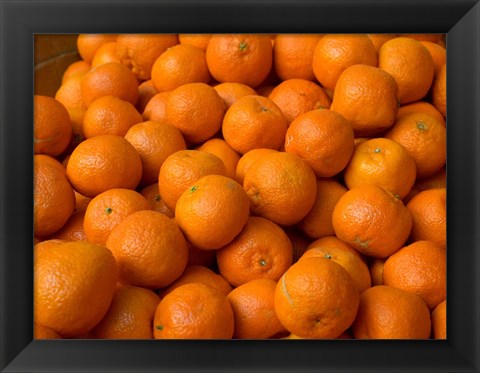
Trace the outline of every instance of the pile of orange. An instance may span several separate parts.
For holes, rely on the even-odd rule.
[[[34,96],[34,323],[35,338],[166,339],[337,339],[413,339],[446,338],[446,49],[442,34],[272,35],[246,34],[232,35],[105,35],[81,34],[77,43],[80,60],[68,66],[55,97]]]

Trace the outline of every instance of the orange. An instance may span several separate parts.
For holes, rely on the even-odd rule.
[[[358,64],[373,66],[377,66],[377,52],[373,43],[367,35],[363,34],[328,34],[319,40],[314,50],[312,65],[315,76],[322,86],[330,90],[334,90],[338,79],[341,73],[348,67]]]
[[[355,283],[343,267],[333,261],[322,258],[314,257],[301,260],[294,264],[283,274],[276,287],[274,302],[276,314],[283,326],[290,332],[302,338],[327,339],[332,339],[337,337],[347,330],[354,321],[359,302],[359,295]]]
[[[211,174],[226,175],[226,169],[224,163],[216,156],[210,153],[198,150],[181,150],[170,155],[163,163],[160,169],[158,180],[160,196],[171,210],[174,211],[177,201],[181,194],[195,182],[202,177]]]
[[[151,290],[133,286],[123,285],[119,285],[116,289],[108,312],[98,325],[92,331],[96,339],[153,339],[153,332],[152,328],[154,315],[156,309],[161,299]]]
[[[156,211],[144,210],[132,213],[120,222],[111,232],[106,243],[107,248],[111,250],[118,264],[120,280],[127,284],[153,289],[164,287],[176,280],[183,272],[186,266],[188,258],[188,250],[183,236],[175,221]]]
[[[81,75],[85,73],[90,70],[91,67],[89,63],[83,60],[79,60],[72,63],[66,68],[62,76],[62,79],[61,83],[62,85],[69,79],[73,76],[77,74]]]
[[[339,77],[334,91],[331,109],[339,113],[347,119],[351,124],[354,130],[356,136],[370,136],[380,132],[394,124],[399,104],[398,97],[398,87],[394,77],[387,72],[376,67],[364,65],[354,65],[345,69]]]
[[[124,63],[128,58],[127,48],[115,41],[106,43],[99,47],[94,56],[91,62],[91,66],[95,67],[109,62]]]
[[[303,79],[311,81],[315,79],[312,66],[314,50],[318,42],[323,36],[318,34],[279,34],[274,38],[273,58],[274,68],[279,78],[284,81],[290,79]]]
[[[437,188],[423,191],[419,193],[410,200],[406,206],[412,217],[411,239],[414,241],[425,240],[430,241],[445,249],[446,247],[446,188]]]
[[[277,281],[287,269],[291,266],[293,257],[293,251],[292,244],[282,228],[276,224],[264,218],[258,217],[249,217],[247,222],[240,233],[236,236],[234,240],[217,251],[217,262],[220,274],[231,284],[235,287],[246,283],[253,280],[264,278]]]
[[[137,110],[141,113],[143,114],[144,111],[148,103],[158,92],[155,88],[154,89],[153,83],[151,79],[143,82],[139,84],[138,89],[138,97],[136,105]]]
[[[385,261],[385,259],[381,259],[375,258],[371,263],[369,268],[372,282],[372,286],[383,285],[383,273]]]
[[[345,168],[349,161],[354,149],[354,132],[349,122],[340,114],[328,109],[316,109],[308,112],[297,117],[290,125],[285,136],[285,151],[290,154],[296,155],[312,168],[317,177],[330,177],[336,175]]]
[[[62,335],[67,336],[84,333],[90,330],[99,323],[107,312],[112,300],[118,275],[117,265],[111,252],[104,247],[91,244],[85,241],[75,241],[51,247],[36,253],[34,264],[34,321],[50,328]]]
[[[233,338],[238,339],[267,339],[281,332],[285,331],[285,329],[276,316],[274,306],[274,296],[277,283],[270,279],[256,279],[248,282],[236,288],[228,294],[227,298],[231,305],[234,316],[234,331]]]
[[[114,34],[80,34],[77,39],[77,46],[78,52],[83,60],[84,60],[90,64],[96,52],[100,46],[106,43],[116,41],[118,35]]]
[[[83,130],[86,138],[90,138],[95,136],[108,134],[113,135],[124,136],[127,132],[134,124],[142,122],[143,118],[132,104],[113,96],[103,96],[92,102],[86,111],[83,118]]]
[[[140,156],[133,146],[126,140],[122,137],[114,135],[101,135],[90,138],[84,141],[77,146],[72,153],[67,166],[67,175],[75,190],[88,197],[93,197],[103,192],[113,188],[119,188],[134,189],[140,181],[142,174],[142,165]]]
[[[357,145],[350,161],[344,171],[344,178],[346,185],[349,189],[369,184],[375,184],[387,190],[400,198],[404,197],[408,194],[416,179],[416,166],[414,158],[403,146],[392,140],[384,138],[374,138]]]
[[[219,249],[232,241],[240,232],[246,223],[249,215],[250,202],[248,196],[240,184],[232,179],[219,175],[206,175],[194,182],[179,196],[175,209],[175,219],[188,240],[197,248],[206,250]]]
[[[163,92],[159,93],[156,93],[149,101],[145,107],[142,115],[145,120],[150,120],[157,121],[161,122],[166,120],[166,103],[169,92]]]
[[[427,48],[418,41],[410,38],[403,37],[399,37],[388,41],[382,45],[378,53],[378,67],[391,74],[395,79],[398,85],[399,91],[399,100],[401,104],[413,102],[420,100],[426,96],[432,84],[434,73],[434,63],[430,53]]]
[[[143,80],[148,80],[151,76],[152,67],[156,59],[169,48],[179,43],[177,34],[120,34],[117,40],[118,44],[126,47],[129,59],[126,62],[126,66],[130,68],[137,78]]]
[[[277,85],[271,84],[262,84],[262,85],[256,88],[256,90],[257,94],[264,97],[268,97],[273,90],[276,86]]]
[[[56,246],[65,243],[69,242],[68,241],[63,239],[48,239],[35,244],[34,249],[34,255],[37,255],[40,251],[45,250],[49,250],[50,247]]]
[[[273,89],[269,96],[270,99],[281,109],[289,124],[300,115],[312,110],[322,108],[326,109],[330,108],[331,101],[323,88],[313,82],[302,79],[290,79],[282,82]]]
[[[70,217],[63,227],[52,236],[52,238],[64,240],[69,241],[77,241],[86,240],[86,236],[83,227],[85,211],[75,211]]]
[[[101,245],[105,245],[112,230],[124,219],[128,216],[137,211],[150,209],[150,205],[146,199],[136,191],[128,189],[113,188],[99,194],[91,200],[86,210],[83,227],[87,238],[89,242]]]
[[[213,138],[208,140],[196,149],[201,151],[205,151],[214,155],[221,159],[225,166],[226,170],[226,176],[232,179],[235,179],[237,166],[240,156],[225,140],[217,138]]]
[[[213,88],[204,83],[189,83],[181,86],[171,91],[166,99],[166,117],[169,123],[180,129],[187,142],[198,144],[208,139],[220,130],[225,110],[225,105],[222,99]]]
[[[385,286],[374,286],[360,295],[360,303],[357,316],[352,326],[353,336],[356,339],[429,339],[431,329],[430,320],[430,312],[424,301],[418,296],[403,290]]]
[[[310,244],[304,254],[300,257],[299,261],[305,260],[305,258],[317,257],[331,260],[342,266],[352,278],[359,293],[360,294],[371,286],[371,279],[368,267],[361,255],[355,250],[334,236],[326,236],[315,241]]]
[[[401,248],[409,236],[412,224],[412,219],[409,212],[400,199],[377,185],[369,184],[351,189],[342,196],[335,206],[332,216],[333,227],[338,238],[365,255],[377,258],[385,258]]]
[[[434,105],[441,114],[446,118],[446,74],[447,68],[445,63],[440,69],[433,84],[432,89],[432,101]]]
[[[62,339],[62,336],[50,328],[34,322],[34,333],[33,338],[36,339]]]
[[[161,296],[164,297],[172,291],[177,288],[185,284],[192,283],[201,283],[213,287],[224,295],[226,296],[231,292],[232,288],[225,278],[224,278],[205,266],[197,265],[191,265],[186,267],[186,268],[182,275],[175,281],[166,288],[160,291]]]
[[[33,176],[34,197],[33,204],[34,221],[33,223],[35,236],[47,236],[56,232],[63,227],[73,213],[75,205],[75,197],[72,187],[67,178],[64,167],[58,161],[51,157],[46,155],[34,155]]]
[[[227,111],[223,119],[222,128],[222,133],[225,140],[234,150],[241,154],[244,154],[249,151],[256,148],[265,148],[278,149],[284,141],[285,134],[287,129],[287,120],[278,106],[269,99],[262,96],[253,96],[245,96],[236,101]]]
[[[166,204],[161,198],[159,192],[159,188],[158,183],[154,183],[143,188],[140,192],[150,203],[150,209],[162,213],[168,217],[172,218],[174,217],[174,213]]]
[[[268,219],[278,224],[285,225],[294,225],[304,218],[314,205],[316,197],[316,179],[315,174],[311,168],[297,156],[283,152],[275,152],[266,155],[251,166],[246,173],[243,185],[251,202],[251,209],[254,214]]]
[[[446,304],[446,300],[438,305],[431,313],[432,326],[433,338],[436,339],[446,339]]]
[[[47,96],[35,95],[33,105],[34,115],[33,120],[34,150],[34,154],[46,154],[52,156],[57,156],[63,152],[69,144],[72,136],[72,125],[68,111],[62,103],[53,98]]]
[[[250,95],[257,95],[257,92],[252,88],[244,84],[240,83],[229,82],[225,82],[214,86],[213,88],[216,90],[220,97],[224,100],[226,109],[227,109],[234,103],[239,99],[245,96]]]
[[[208,83],[210,80],[210,75],[206,61],[205,52],[201,49],[191,45],[179,44],[168,49],[157,58],[152,67],[151,74],[151,79],[156,90],[160,92],[165,91],[170,91],[184,84],[197,82]]]
[[[83,100],[81,88],[82,75],[76,74],[68,79],[66,82],[61,85],[55,95],[55,99],[61,103],[65,108],[67,110],[70,117],[72,132],[72,138],[71,140],[75,145],[84,140],[83,125],[83,118],[87,108]]]
[[[257,148],[259,149],[254,149],[247,152],[241,156],[237,164],[235,178],[239,183],[243,185],[244,178],[246,173],[255,162],[261,159],[266,155],[276,151],[272,149],[262,148]]]
[[[440,188],[446,188],[446,169],[443,167],[440,171],[429,177],[424,178],[416,181],[410,192],[403,200],[406,205],[415,195],[416,195],[422,191],[429,189]]]
[[[418,112],[422,113],[427,114],[433,117],[438,121],[445,127],[446,127],[445,119],[441,113],[429,102],[423,101],[417,101],[417,102],[409,104],[402,106],[398,109],[397,115],[397,119],[402,115],[412,113],[418,113]]]
[[[439,304],[446,299],[446,290],[447,285],[446,276],[446,250],[429,241],[417,241],[402,248],[388,258],[385,263],[383,273],[383,279],[384,285],[402,289],[419,295],[425,302],[430,309],[434,309]]]
[[[213,77],[220,83],[227,82],[231,82],[242,83],[254,88],[261,84],[265,79],[269,73],[272,67],[272,45],[270,39],[264,35],[246,34],[216,34],[211,37],[206,50],[206,59],[209,70]]]
[[[446,48],[436,43],[428,41],[420,41],[420,43],[426,47],[429,51],[431,55],[434,62],[434,66],[435,76],[436,76],[443,65],[446,64]]]
[[[332,223],[332,218],[333,210],[340,197],[347,192],[347,188],[334,179],[330,178],[322,178],[317,180],[317,190],[315,202],[312,208],[305,217],[298,224],[299,229],[312,239],[317,239],[322,237],[334,235],[334,231]]]
[[[400,34],[400,36],[402,36],[414,39],[420,41],[427,41],[431,42],[436,43],[440,42],[443,34],[427,34],[423,33],[425,34]]]
[[[178,151],[186,149],[186,145],[183,137],[179,129],[164,122],[148,121],[143,122],[142,120],[131,127],[126,134],[125,138],[136,150],[140,156],[142,163],[142,174],[141,185],[148,185],[158,181],[159,172],[162,164],[170,155]]]
[[[234,317],[232,309],[228,300],[221,292],[209,286],[199,283],[189,283],[181,286],[174,290],[162,299],[157,308],[155,313],[153,330],[155,339],[231,339],[234,331]]]
[[[439,171],[446,164],[446,128],[437,120],[433,117],[427,114],[416,112],[418,113],[405,114],[399,117],[392,128],[383,136],[398,143],[404,147],[412,156],[415,162],[417,171],[417,178],[423,178],[431,176]]]
[[[87,107],[94,101],[99,98],[105,96],[114,96],[135,105],[138,97],[138,83],[136,77],[127,67],[120,63],[113,62],[103,64],[92,69],[82,76],[81,87],[81,91],[84,102]]]
[[[185,44],[194,46],[201,49],[205,51],[212,35],[213,34],[179,34],[178,37],[180,44]]]
[[[370,39],[374,45],[377,52],[383,44],[387,41],[397,37],[397,34],[367,34]]]

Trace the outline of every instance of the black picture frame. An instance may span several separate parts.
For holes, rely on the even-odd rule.
[[[270,371],[274,372],[341,371],[398,372],[403,371],[454,372],[479,372],[480,269],[480,173],[480,3],[471,0],[419,1],[288,0],[282,1],[196,1],[188,0],[166,1],[24,1],[0,0],[1,55],[0,158],[0,251],[1,301],[0,322],[0,368],[5,372],[123,371],[127,372],[194,371]],[[37,33],[88,33],[140,33],[217,33],[244,32],[267,33],[446,33],[448,76],[447,172],[448,340],[409,341],[303,340],[223,341],[116,341],[94,340],[32,340],[33,307],[32,292],[33,173],[32,150],[33,35]]]

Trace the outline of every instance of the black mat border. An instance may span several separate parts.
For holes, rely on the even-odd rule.
[[[480,145],[479,88],[480,6],[477,1],[162,1],[0,1],[0,16],[1,37],[0,50],[1,63],[0,150],[0,286],[0,369],[5,372],[102,371],[138,372],[149,371],[236,371],[294,372],[309,371],[364,371],[393,372],[398,371],[479,372],[479,249],[479,195]],[[31,145],[32,131],[33,33],[76,33],[80,32],[207,32],[261,32],[268,33],[291,32],[350,32],[373,33],[437,32],[448,33],[448,201],[448,341],[205,341],[31,341],[32,299],[32,172]]]

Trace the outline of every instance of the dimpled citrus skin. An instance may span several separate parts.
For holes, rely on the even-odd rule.
[[[277,284],[274,303],[277,316],[286,329],[292,333],[303,338],[331,339],[337,337],[349,328],[355,318],[359,302],[359,296],[358,291],[351,277],[342,266],[328,259],[313,257],[303,259],[290,267],[280,279]]]
[[[265,278],[277,281],[284,272],[291,266],[293,258],[293,247],[288,237],[282,228],[267,219],[259,217],[250,217],[242,230],[233,241],[217,251],[217,262],[220,274],[228,280],[235,287],[255,279]]]
[[[383,281],[385,285],[402,289],[419,295],[426,303],[429,308],[433,309],[439,304],[446,299],[446,264],[447,266],[446,250],[429,241],[416,241],[393,254],[387,259],[384,265],[383,276]]]
[[[47,155],[34,155],[34,234],[37,236],[47,236],[59,230],[68,220],[74,211],[75,203],[75,196],[71,185],[67,179],[64,167],[55,159]]]
[[[166,117],[169,123],[180,129],[187,142],[196,143],[200,143],[207,140],[220,130],[225,110],[225,104],[222,98],[218,94],[215,89],[204,83],[189,83],[181,86],[171,91],[166,99]]]
[[[143,210],[132,213],[123,220],[113,229],[108,238],[106,245],[112,252],[118,264],[120,278],[122,282],[137,286],[153,289],[157,289],[168,285],[177,279],[183,272],[186,266],[188,258],[188,251],[185,240],[175,221],[156,211]]]
[[[360,299],[360,303],[357,315],[352,327],[353,335],[355,339],[429,339],[431,329],[430,312],[424,301],[418,296],[400,289],[380,285],[372,287],[361,294]]]
[[[231,339],[234,331],[234,317],[232,309],[228,300],[221,292],[207,285],[199,283],[189,283],[181,286],[174,290],[163,298],[157,308],[154,319],[154,339]]]
[[[378,186],[372,184],[358,187],[351,189],[341,197],[334,209],[332,217],[333,226],[337,237],[365,255],[377,258],[385,258],[401,248],[409,236],[412,225],[412,219],[409,212],[402,202],[391,193]]]
[[[313,170],[297,156],[283,152],[274,152],[266,155],[251,166],[245,175],[243,186],[251,200],[251,208],[253,213],[271,220],[277,224],[292,225],[304,218],[313,206],[316,198],[316,178]]]
[[[126,140],[122,137],[114,135],[103,135],[93,137],[84,141],[75,148],[70,157],[67,167],[67,175],[75,190],[88,197],[93,197],[109,189],[118,188],[134,189],[140,181],[142,174],[142,165],[140,156],[133,146]]]
[[[373,66],[361,65],[355,65],[348,68],[340,75],[335,88],[331,109],[343,115],[351,124],[357,137],[375,134],[386,128],[390,127],[394,123],[398,108],[398,86],[393,76],[385,71]]]
[[[79,334],[89,331],[101,320],[108,310],[113,296],[118,275],[117,265],[111,252],[102,246],[94,245],[84,241],[77,241],[54,246],[36,253],[34,263],[34,318],[36,322],[49,327],[64,336]]]
[[[232,241],[240,232],[247,221],[249,214],[250,200],[240,184],[232,179],[219,175],[207,175],[194,182],[178,199],[175,210],[176,220],[188,240],[196,247],[207,250],[218,249]]]

